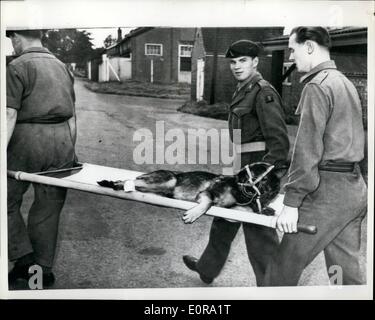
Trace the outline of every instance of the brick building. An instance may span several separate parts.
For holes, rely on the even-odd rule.
[[[194,41],[195,32],[195,28],[179,28],[157,27],[141,27],[132,31],[119,42],[106,50],[109,57],[119,56],[122,57],[131,57],[131,78],[135,80],[148,82],[165,83],[185,82],[190,83],[191,79],[191,53]]]
[[[279,36],[283,34],[283,27],[263,27],[259,28],[254,27],[250,28],[197,28],[196,30],[194,46],[192,54],[192,61],[191,100],[196,101],[205,100],[211,104],[217,102],[230,102],[236,83],[230,71],[228,59],[225,59],[225,53],[230,44],[241,39],[247,39],[255,42],[259,42],[265,39]],[[259,70],[263,75],[265,79],[270,80],[271,76],[271,56],[261,55],[260,58]]]

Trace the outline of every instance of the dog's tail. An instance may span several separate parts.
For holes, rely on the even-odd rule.
[[[98,184],[103,187],[111,188],[115,190],[123,190],[124,184],[124,182],[122,181],[116,181],[104,180],[100,180],[102,181],[97,181]]]

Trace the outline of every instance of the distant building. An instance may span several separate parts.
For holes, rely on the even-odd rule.
[[[225,54],[230,44],[237,40],[246,39],[256,42],[260,42],[265,39],[279,36],[283,34],[283,27],[253,27],[249,28],[197,28],[192,56],[192,78],[191,99],[194,101],[204,100],[210,103],[219,102],[230,102],[236,84],[229,67],[229,61],[225,58]],[[260,58],[259,70],[267,80],[271,80],[271,56],[261,55]]]
[[[108,57],[124,57],[131,58],[131,79],[141,81],[163,83],[168,83],[185,82],[190,83],[191,79],[191,53],[194,42],[195,28],[178,28],[156,27],[142,27],[134,30],[127,34],[121,41],[107,49],[106,52]]]

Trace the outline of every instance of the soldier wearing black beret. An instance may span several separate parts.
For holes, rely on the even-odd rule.
[[[258,44],[249,40],[241,40],[234,42],[228,49],[226,53],[226,58],[236,58],[244,56],[247,56],[253,58],[258,57],[260,50],[260,48]]]
[[[284,111],[281,99],[277,92],[261,75],[257,70],[261,48],[254,42],[247,40],[241,40],[231,44],[226,53],[226,58],[230,59],[230,68],[238,84],[230,105],[228,124],[230,130],[231,138],[235,145],[236,153],[234,168],[238,170],[248,164],[260,161],[264,161],[278,166],[286,164],[289,150],[289,143]],[[188,268],[199,273],[201,280],[206,283],[211,283],[218,276],[226,261],[230,250],[231,244],[237,233],[241,223],[228,221],[224,219],[215,217],[212,224],[209,242],[200,259],[185,255],[183,259]],[[243,227],[249,260],[253,268],[258,286],[262,284],[267,263],[271,256],[277,249],[279,241],[275,230],[273,229],[253,224],[243,223]],[[233,135],[233,129],[241,129],[241,140],[237,142]]]

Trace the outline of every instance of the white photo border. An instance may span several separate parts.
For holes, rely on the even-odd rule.
[[[25,0],[27,1],[1,1],[1,43],[4,48],[5,28],[32,28],[36,29],[57,28],[79,28],[161,26],[188,27],[281,26],[313,25],[346,26],[362,26],[368,28],[368,89],[368,136],[368,196],[368,213],[374,212],[374,122],[374,60],[369,58],[374,56],[374,1],[265,1],[187,0],[173,1],[169,0],[143,1],[94,0],[76,1],[69,0],[59,1]],[[0,186],[1,190],[0,199],[0,235],[0,299],[124,299],[147,300],[151,299],[166,300],[170,299],[179,300],[213,299],[232,300],[283,299],[373,299],[373,245],[374,219],[372,213],[367,216],[368,229],[367,242],[367,285],[336,288],[330,287],[256,288],[184,288],[162,289],[96,289],[20,291],[9,291],[7,287],[7,262],[6,175],[6,117],[5,68],[1,68],[1,98],[0,121],[1,128],[0,153],[1,173]],[[5,56],[2,49],[1,66],[5,66]]]

